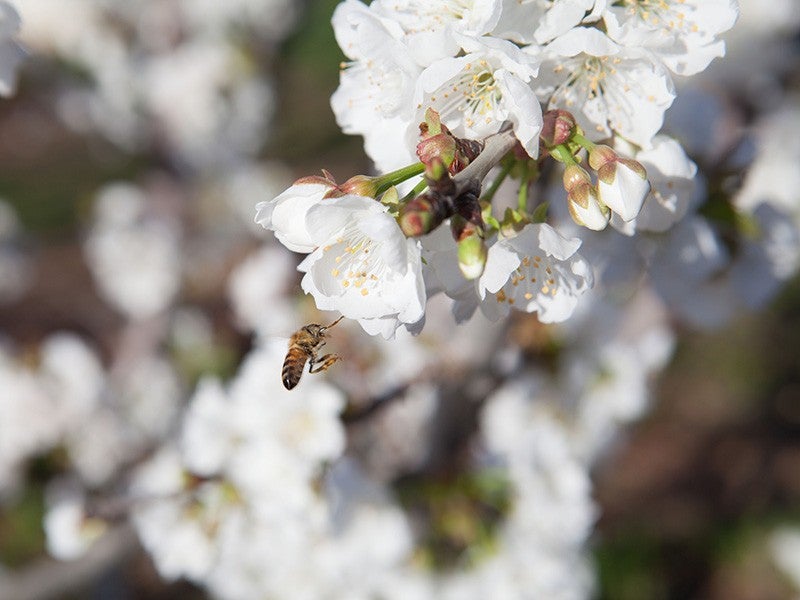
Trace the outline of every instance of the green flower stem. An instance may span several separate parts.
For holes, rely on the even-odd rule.
[[[424,179],[420,181],[408,195],[414,198],[424,192],[428,186],[428,182]]]
[[[488,190],[482,196],[482,200],[489,202],[491,202],[495,194],[512,169],[515,163],[514,161],[509,160],[503,167],[501,171],[492,183]]]
[[[571,139],[582,147],[588,151],[590,151],[597,145],[586,138],[582,135],[577,132],[573,134]]]
[[[375,178],[375,184],[377,188],[377,194],[383,193],[388,189],[393,186],[403,182],[413,177],[424,173],[425,169],[425,164],[418,162],[385,174]]]
[[[566,145],[562,144],[554,147],[550,149],[551,154],[558,161],[563,163],[568,166],[573,164],[577,164],[577,162],[572,154]]]
[[[520,179],[520,185],[518,193],[518,210],[522,215],[527,215],[527,206],[529,183],[529,170],[527,161],[522,163],[522,171]]]

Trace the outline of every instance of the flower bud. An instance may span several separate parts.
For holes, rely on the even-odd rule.
[[[456,140],[450,135],[441,132],[440,134],[428,137],[419,142],[416,149],[416,154],[422,163],[428,166],[434,161],[441,161],[447,168],[451,165],[455,159],[456,147]]]
[[[566,143],[571,137],[577,126],[574,116],[568,111],[558,109],[545,112],[543,116],[543,124],[539,139],[549,148]]]
[[[563,176],[563,184],[565,189],[568,193],[580,186],[587,185],[591,186],[592,183],[590,175],[582,168],[576,164],[570,164],[565,170]]]
[[[338,188],[342,194],[352,194],[367,197],[376,197],[378,193],[378,185],[377,178],[364,175],[357,175],[352,177],[339,186]]]
[[[594,187],[590,185],[579,185],[569,192],[567,197],[569,212],[576,224],[597,231],[605,229],[610,219],[610,209],[601,202]]]
[[[589,150],[588,159],[590,167],[596,171],[598,171],[606,165],[616,161],[620,158],[615,151],[610,147],[602,144],[597,144]]]
[[[488,254],[488,250],[485,243],[482,228],[466,220],[456,214],[451,219],[451,228],[454,238],[457,242],[457,252],[459,267],[462,274],[466,279],[471,280],[477,279],[483,274]]]
[[[417,237],[431,232],[443,222],[452,213],[452,207],[448,207],[441,197],[425,194],[411,200],[400,208],[398,220],[401,229],[407,237]]]
[[[650,185],[644,167],[635,160],[619,157],[614,150],[606,146],[598,145],[589,152],[589,164],[598,173],[598,193],[601,201],[626,222],[634,219],[640,212],[643,202],[650,190]]]

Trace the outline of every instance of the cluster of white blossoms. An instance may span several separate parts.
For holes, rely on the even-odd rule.
[[[398,168],[368,184],[355,178],[339,186],[327,176],[304,178],[274,199],[259,203],[256,219],[291,250],[310,254],[302,263],[303,289],[312,295],[318,307],[358,320],[367,332],[390,338],[400,325],[417,332],[422,327],[426,298],[441,291],[454,300],[454,314],[460,323],[478,308],[494,321],[513,309],[536,313],[544,323],[567,320],[593,282],[592,259],[579,252],[582,233],[568,238],[558,224],[545,222],[547,203],[564,203],[560,197],[529,198],[549,156],[565,164],[562,181],[571,218],[586,229],[602,230],[609,224],[627,235],[649,231],[664,232],[686,215],[695,189],[696,166],[675,140],[659,132],[675,95],[672,75],[697,75],[725,51],[719,36],[733,26],[737,15],[736,2],[526,2],[491,0],[469,2],[376,0],[370,4],[348,0],[338,6],[332,19],[337,40],[347,58],[331,105],[344,132],[364,135],[365,149],[381,172]],[[473,183],[484,186],[480,206],[466,202],[457,174],[482,152],[465,150],[471,140],[482,144],[508,130],[519,150],[483,182],[487,169]],[[375,201],[392,184],[401,184],[420,172],[407,171],[416,154],[425,166],[425,179],[411,195],[429,192],[410,203],[394,194]],[[518,184],[516,212],[501,211],[512,202],[495,191],[510,176]],[[444,200],[440,191],[451,176],[457,191]],[[454,240],[436,226],[448,217]],[[437,159],[450,169],[449,175],[435,174]]]

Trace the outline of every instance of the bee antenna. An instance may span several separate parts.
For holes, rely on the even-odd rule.
[[[325,330],[331,328],[341,321],[344,317],[344,315],[342,315],[332,323],[329,325],[322,328],[325,329]]]

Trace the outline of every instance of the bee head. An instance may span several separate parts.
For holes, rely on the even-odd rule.
[[[322,336],[324,331],[325,331],[326,327],[318,324],[309,324],[303,328],[306,332],[315,337],[319,337]]]

